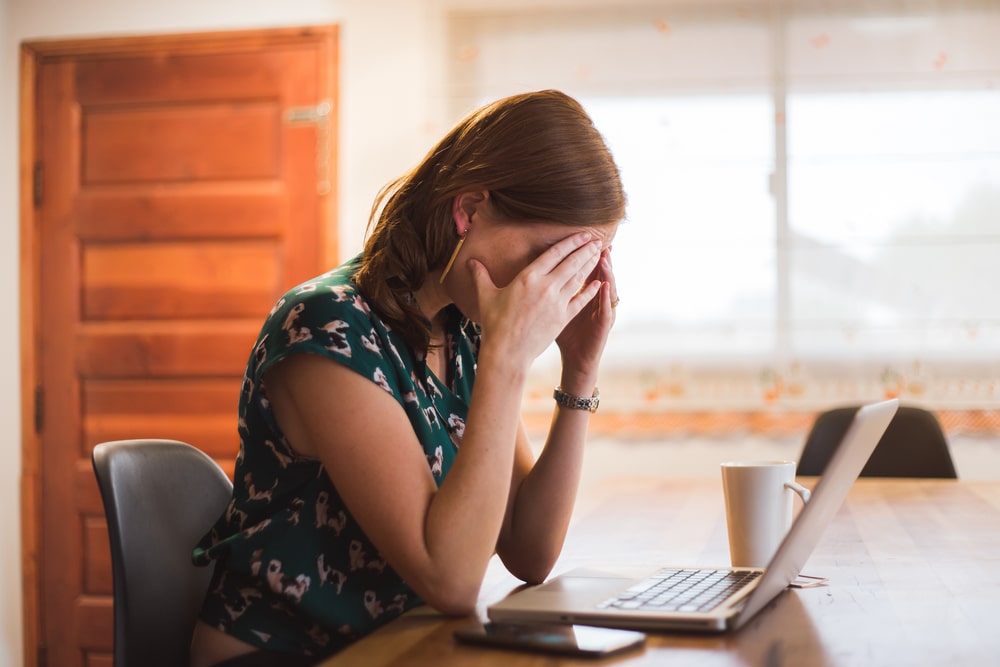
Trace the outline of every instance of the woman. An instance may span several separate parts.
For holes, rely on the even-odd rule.
[[[496,552],[512,574],[529,583],[543,582],[560,552],[575,498],[589,413],[596,408],[598,368],[618,300],[608,251],[626,204],[618,171],[602,139],[579,103],[559,92],[545,91],[506,98],[476,111],[453,128],[414,171],[387,187],[376,201],[370,235],[361,256],[288,292],[270,312],[249,360],[239,406],[240,447],[232,503],[195,550],[195,561],[216,565],[192,646],[193,665],[312,664],[422,602],[448,615],[472,613],[489,560]],[[535,462],[518,412],[530,364],[555,340],[563,362],[556,410],[544,449]]]

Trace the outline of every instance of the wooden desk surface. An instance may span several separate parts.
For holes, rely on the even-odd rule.
[[[860,479],[802,572],[831,579],[826,586],[786,591],[738,632],[722,635],[652,633],[644,650],[602,660],[570,659],[455,644],[451,632],[471,620],[446,618],[427,608],[417,608],[323,663],[323,667],[360,664],[366,667],[420,665],[498,665],[520,667],[565,664],[577,665],[814,666],[986,665],[1000,663],[1000,618],[996,602],[1000,597],[1000,482]],[[594,493],[580,499],[556,573],[586,562],[680,565],[728,565],[728,552],[721,483],[713,480],[659,480],[632,478],[608,482]],[[485,606],[505,595],[519,584],[495,560],[480,593],[479,616],[485,618]]]

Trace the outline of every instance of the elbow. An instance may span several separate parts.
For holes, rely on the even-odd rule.
[[[440,581],[435,584],[428,585],[423,593],[418,592],[423,601],[440,613],[450,616],[465,616],[475,613],[478,600],[480,584],[476,584],[453,581]]]
[[[534,564],[534,567],[520,569],[512,574],[529,585],[537,585],[543,583],[548,576],[551,570],[551,566],[541,566],[544,564]]]
[[[476,599],[454,598],[455,599],[439,600],[431,604],[433,608],[442,614],[449,616],[459,617],[473,615],[476,611]]]
[[[535,585],[543,583],[549,575],[556,560],[556,556],[545,557],[539,556],[534,557],[508,558],[501,557],[507,570],[514,576],[530,585]]]

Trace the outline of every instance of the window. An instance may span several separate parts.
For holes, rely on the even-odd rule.
[[[789,214],[791,233],[792,336],[797,354],[805,359],[862,355],[890,359],[914,355],[941,366],[943,362],[975,359],[980,354],[1000,351],[1000,297],[992,296],[990,285],[1000,282],[1000,123],[1000,93],[985,90],[790,94],[789,99]]]
[[[1000,265],[1000,46],[1000,8],[994,2],[959,6],[871,1],[867,3],[823,3],[821,10],[797,3],[696,8],[574,10],[570,12],[520,11],[452,15],[452,101],[460,109],[510,93],[547,87],[562,88],[582,101],[613,148],[629,197],[628,219],[615,240],[615,264],[623,301],[603,373],[619,384],[611,395],[625,407],[754,407],[774,402],[808,407],[894,395],[943,407],[993,407],[1000,398]]]
[[[615,275],[627,307],[621,309],[607,360],[622,365],[645,365],[651,355],[682,354],[689,362],[694,358],[766,358],[775,348],[775,236],[773,200],[767,189],[773,166],[773,112],[770,98],[762,94],[589,98],[582,100],[608,142],[620,166],[629,198],[629,221],[621,227],[615,242]]]

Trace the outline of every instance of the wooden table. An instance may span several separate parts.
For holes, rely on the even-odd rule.
[[[323,667],[360,666],[453,665],[521,667],[568,664],[581,665],[811,666],[815,665],[874,666],[930,665],[941,666],[1000,664],[1000,482],[867,479],[858,480],[803,572],[829,578],[827,586],[786,591],[740,631],[724,635],[652,633],[644,650],[602,660],[570,659],[455,644],[451,632],[471,619],[446,618],[426,608],[415,609],[323,663]],[[632,478],[611,481],[580,498],[556,573],[586,562],[641,564],[726,565],[729,559],[720,481],[711,480],[663,480]],[[519,584],[494,561],[481,591],[479,616],[485,618],[485,606],[505,595]]]

